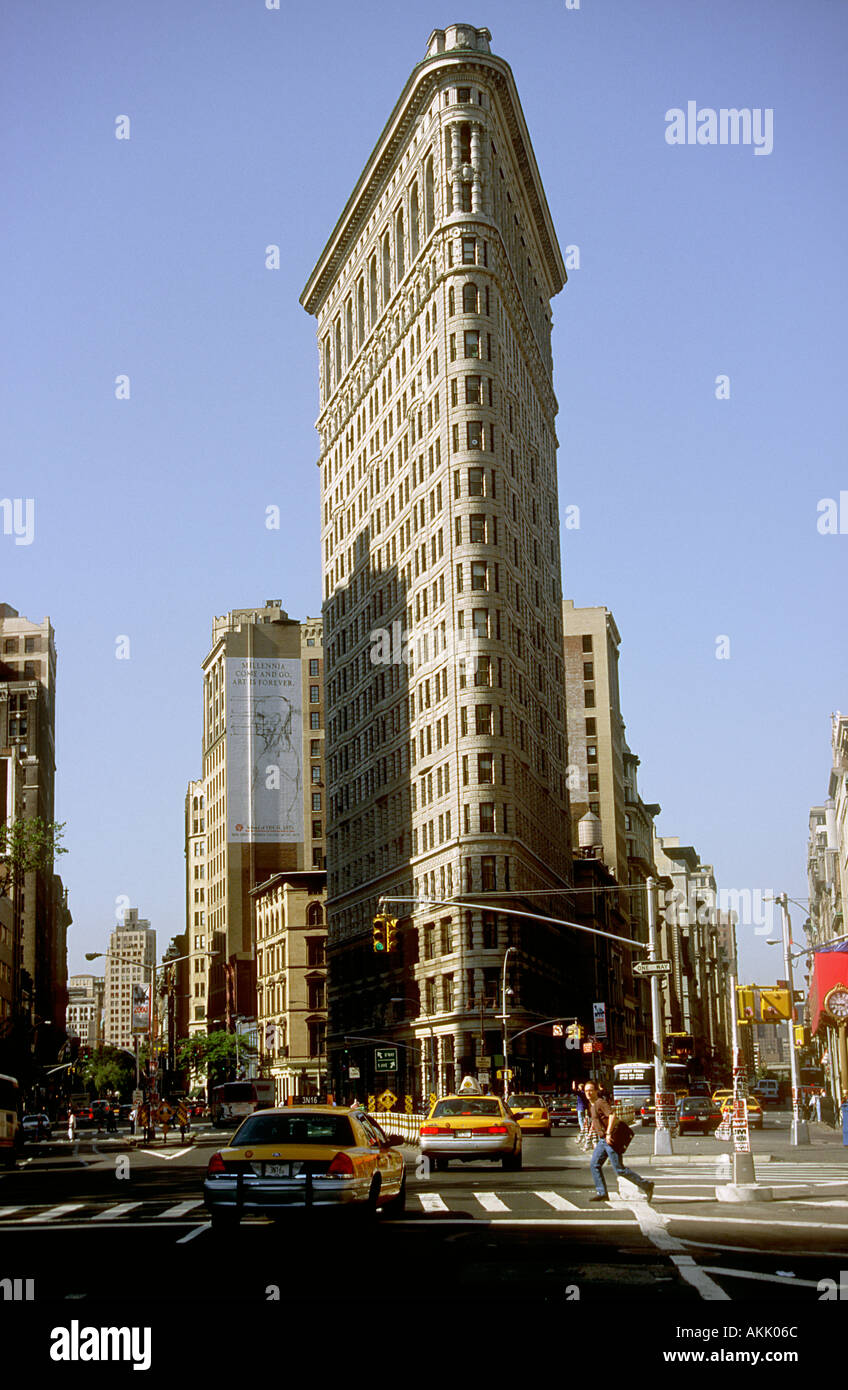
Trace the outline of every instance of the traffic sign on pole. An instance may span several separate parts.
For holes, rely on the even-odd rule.
[[[637,963],[634,967],[634,973],[641,975],[667,975],[671,973],[672,969],[672,962],[664,960],[657,960],[655,961],[642,961]]]

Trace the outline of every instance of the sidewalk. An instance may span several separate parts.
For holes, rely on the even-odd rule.
[[[716,1180],[716,1200],[729,1203],[758,1203],[780,1201],[848,1198],[848,1147],[843,1146],[841,1130],[835,1131],[824,1125],[810,1124],[810,1145],[792,1146],[789,1129],[756,1131],[751,1134],[751,1147],[756,1177],[755,1184],[732,1184],[732,1145],[711,1137],[674,1137],[672,1155],[654,1155],[654,1129],[637,1131],[624,1159],[638,1170],[647,1170],[657,1176],[689,1175],[692,1181],[700,1168],[703,1178]],[[582,1153],[575,1140],[573,1147],[574,1153]]]

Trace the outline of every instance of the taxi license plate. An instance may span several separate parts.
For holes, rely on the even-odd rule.
[[[468,1130],[463,1131],[459,1130],[455,1132],[457,1138],[467,1139],[472,1137],[472,1131]]]
[[[286,1178],[298,1177],[303,1164],[289,1162],[277,1163],[271,1162],[264,1164],[264,1171],[263,1176],[267,1177]]]

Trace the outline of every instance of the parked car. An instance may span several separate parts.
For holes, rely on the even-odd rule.
[[[720,1124],[722,1116],[720,1107],[708,1097],[690,1096],[679,1099],[678,1105],[678,1127],[681,1134],[697,1132],[707,1135]]]
[[[562,1127],[572,1124],[577,1125],[577,1105],[576,1096],[568,1095],[557,1099],[552,1102],[549,1110],[552,1127]]]
[[[778,1104],[780,1099],[780,1084],[778,1080],[773,1078],[764,1078],[754,1083],[751,1089],[752,1094],[763,1104]]]
[[[51,1123],[48,1115],[42,1112],[24,1115],[21,1124],[24,1142],[36,1142],[42,1140],[50,1140],[52,1136],[51,1129]]]

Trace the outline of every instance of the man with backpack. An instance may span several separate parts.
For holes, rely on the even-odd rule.
[[[616,1147],[616,1128],[623,1132],[622,1127],[608,1101],[601,1097],[595,1082],[587,1082],[584,1089],[590,1108],[592,1131],[596,1141],[590,1165],[597,1194],[589,1200],[595,1202],[610,1202],[602,1168],[608,1158],[618,1178],[625,1177],[642,1190],[648,1202],[653,1199],[654,1183],[641,1177],[637,1172],[624,1165],[622,1146]]]

